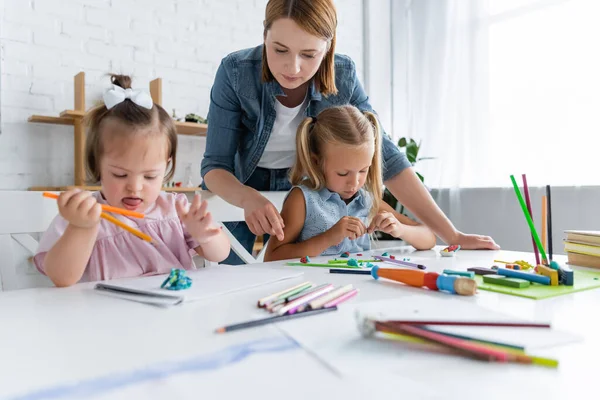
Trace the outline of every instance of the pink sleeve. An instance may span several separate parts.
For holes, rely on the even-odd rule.
[[[43,274],[45,274],[44,265],[45,257],[47,253],[56,243],[66,230],[68,223],[61,215],[57,215],[52,222],[47,230],[43,234],[38,247],[37,252],[33,259],[36,268]]]
[[[190,235],[185,226],[183,222],[180,220],[182,227],[184,235],[184,239],[186,240],[187,245],[189,249],[194,249],[199,246],[199,243]],[[187,197],[184,193],[179,193],[175,195],[175,202],[182,201],[184,205],[184,207],[189,207],[190,203]]]

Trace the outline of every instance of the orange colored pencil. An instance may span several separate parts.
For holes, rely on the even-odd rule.
[[[545,251],[547,248],[547,198],[546,196],[542,196],[542,201],[541,208],[542,212],[541,221],[541,230],[542,235],[541,242],[544,249]]]
[[[142,213],[141,213],[120,208],[107,205],[101,205],[103,211],[110,212],[118,214],[135,218],[143,218],[146,216]],[[43,196],[48,198],[57,199],[60,197],[56,194],[48,192],[43,192]]]
[[[101,212],[101,217],[105,219],[110,222],[111,222],[129,232],[141,239],[146,241],[150,243],[152,243],[152,238],[148,235],[141,232],[129,226],[117,219],[111,215],[103,212],[102,214]]]

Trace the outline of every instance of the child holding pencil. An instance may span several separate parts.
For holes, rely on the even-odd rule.
[[[177,133],[172,119],[161,106],[154,104],[147,93],[130,89],[130,77],[114,74],[111,78],[112,88],[104,93],[104,104],[94,108],[86,116],[87,135],[86,144],[86,166],[90,180],[101,183],[101,191],[89,192],[75,189],[64,192],[58,197],[59,214],[42,237],[34,262],[37,268],[51,279],[56,286],[69,286],[80,281],[92,281],[168,273],[172,268],[193,269],[191,250],[208,260],[218,262],[226,259],[230,250],[228,238],[213,222],[206,203],[197,194],[190,205],[184,193],[177,195],[161,192],[163,181],[171,179],[174,173],[177,145]],[[106,205],[128,210],[130,214],[145,213],[143,220],[121,215],[107,215],[101,211]]]
[[[280,240],[274,236],[270,238],[264,261],[296,258],[304,256],[333,255],[345,252],[358,252],[370,249],[369,233],[379,230],[403,239],[419,250],[430,249],[435,245],[435,236],[428,228],[395,211],[382,200],[381,147],[381,135],[376,116],[369,112],[362,113],[354,106],[339,106],[326,109],[315,118],[307,118],[299,126],[296,137],[296,161],[291,171],[291,181],[294,186],[285,200],[281,214],[284,224],[284,239]]]

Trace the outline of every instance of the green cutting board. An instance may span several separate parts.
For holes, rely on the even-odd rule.
[[[551,286],[533,283],[527,288],[514,288],[493,284],[484,283],[482,276],[476,275],[475,277],[479,289],[489,291],[511,295],[533,299],[542,299],[559,296],[582,291],[596,288],[600,288],[600,273],[584,271],[574,271],[574,286],[566,286],[562,285],[556,286]]]

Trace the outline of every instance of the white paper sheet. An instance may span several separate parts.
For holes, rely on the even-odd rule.
[[[410,377],[426,386],[433,372],[443,373],[446,379],[461,381],[465,376],[472,377],[479,373],[497,376],[501,375],[513,379],[551,379],[554,370],[538,367],[509,364],[486,363],[456,356],[425,351],[397,341],[374,338],[364,339],[358,330],[355,315],[357,310],[373,315],[379,314],[384,319],[436,319],[470,321],[519,321],[519,319],[487,309],[470,302],[452,298],[440,298],[422,295],[416,295],[394,300],[378,301],[342,306],[338,312],[277,324],[277,328],[295,340],[306,349],[346,377],[364,378],[370,376]],[[538,328],[516,328],[494,328],[460,327],[460,334],[477,335],[482,338],[523,345],[530,354],[553,357],[553,350],[541,349],[580,340],[580,338],[567,332]],[[459,329],[437,326],[431,328],[459,333]]]
[[[113,280],[105,284],[112,286],[164,295],[181,296],[185,302],[205,300],[213,297],[231,293],[302,276],[304,272],[275,270],[263,268],[254,268],[247,266],[236,266],[221,265],[193,271],[185,271],[192,280],[192,286],[186,290],[176,291],[161,289],[159,285],[166,279],[166,275],[128,279]],[[104,291],[96,291],[102,294],[155,305],[165,306],[176,305],[178,301],[147,296],[111,293]]]

